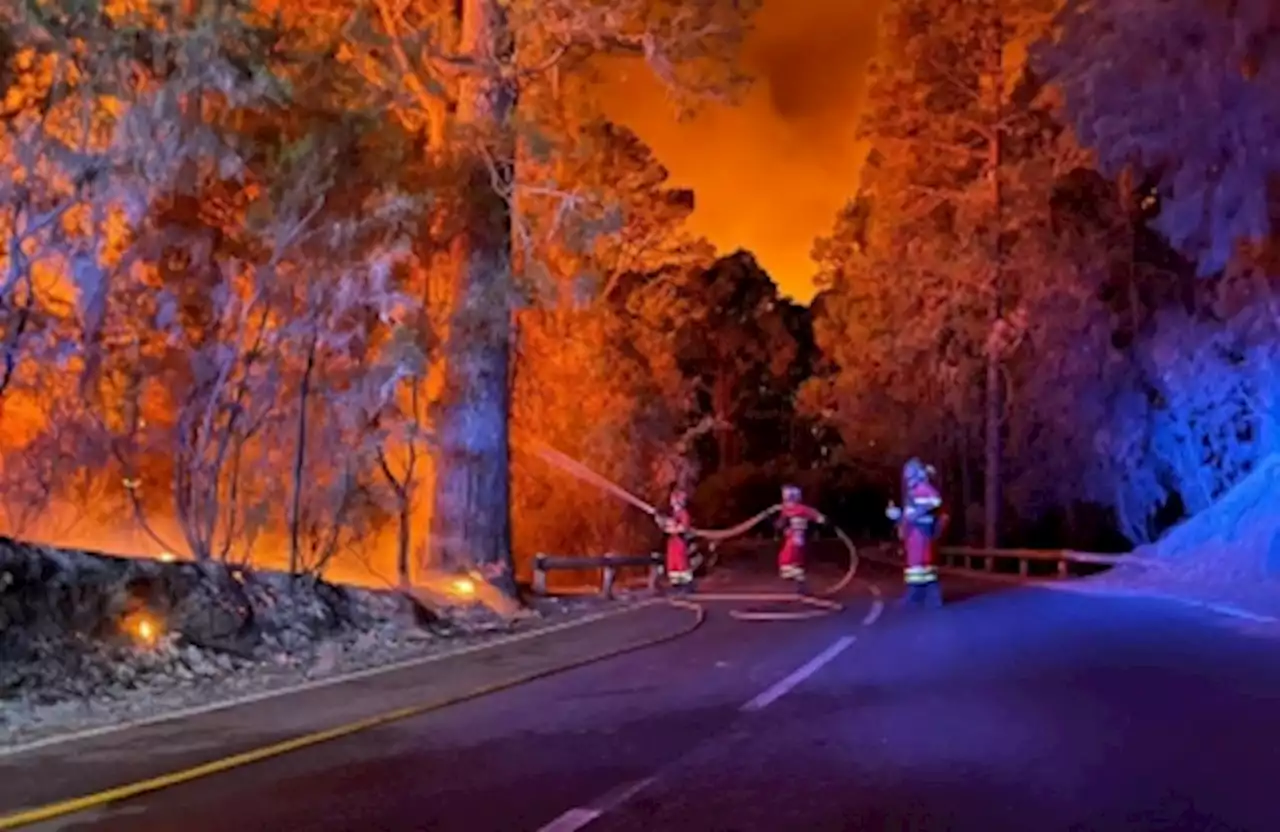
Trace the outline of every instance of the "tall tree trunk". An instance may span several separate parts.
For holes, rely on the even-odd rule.
[[[402,499],[399,507],[397,545],[397,568],[396,572],[398,585],[401,589],[406,589],[412,585],[412,577],[410,565],[411,537],[411,507],[406,499]]]
[[[449,317],[444,356],[444,397],[437,421],[438,446],[427,559],[437,567],[448,569],[477,565],[507,593],[515,590],[511,559],[509,393],[512,299],[512,222],[509,198],[514,174],[514,129],[515,87],[497,68],[509,63],[511,40],[504,5],[500,0],[460,0],[460,51],[475,61],[460,81],[456,118],[461,138],[469,143],[464,160],[465,178],[460,220],[463,224],[453,243],[453,271],[448,292]]]
[[[1132,168],[1125,168],[1121,173],[1117,187],[1123,216],[1123,231],[1125,238],[1125,263],[1126,283],[1129,317],[1130,337],[1136,340],[1141,326],[1140,316],[1142,310],[1136,265],[1137,255],[1137,239],[1135,227],[1136,222],[1140,221],[1134,201],[1134,185]]]
[[[712,394],[714,415],[717,423],[715,427],[717,444],[718,468],[723,470],[737,463],[735,442],[736,434],[730,420],[733,386],[727,373],[719,373],[714,380]]]
[[[1005,46],[1004,26],[999,3],[993,3],[996,51],[992,79],[994,94],[994,115],[990,140],[988,171],[992,190],[993,210],[992,270],[989,339],[986,352],[984,401],[985,438],[983,547],[989,549],[998,548],[999,538],[1001,488],[1002,436],[1001,368],[1000,361],[1003,279],[1003,197],[1001,176],[1003,99],[1005,82],[1003,53]]]
[[[1001,434],[1000,367],[998,359],[993,352],[987,356],[985,386],[985,432],[983,548],[993,549],[998,547],[998,526],[1000,518],[1001,480]]]
[[[970,459],[970,447],[971,431],[970,427],[965,427],[960,450],[960,469],[961,509],[959,513],[962,526],[963,535],[960,539],[967,544],[973,542],[974,536],[970,521],[970,508],[974,502],[972,467]]]
[[[318,338],[318,334],[314,332],[308,343],[305,367],[300,386],[297,423],[292,478],[292,492],[288,517],[290,541],[289,564],[289,574],[298,575],[302,569],[300,530],[302,485],[305,462],[305,454],[308,426],[308,403],[312,376],[314,371]]]

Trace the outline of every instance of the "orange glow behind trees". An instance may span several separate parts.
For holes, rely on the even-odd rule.
[[[818,270],[810,255],[814,237],[824,233],[855,185],[867,146],[855,139],[856,120],[862,105],[865,67],[876,43],[876,19],[886,0],[765,0],[744,46],[743,66],[753,77],[753,84],[738,106],[710,105],[692,119],[673,120],[662,85],[624,67],[608,78],[607,113],[637,132],[671,170],[674,183],[698,193],[698,206],[690,221],[692,230],[707,237],[723,253],[749,249],[779,285],[781,292],[807,304],[816,290],[812,281]]]

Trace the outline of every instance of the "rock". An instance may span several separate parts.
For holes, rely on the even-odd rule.
[[[317,649],[315,660],[312,665],[311,670],[314,675],[330,675],[335,671],[342,654],[340,645],[331,641],[321,642]]]
[[[359,654],[365,654],[377,649],[385,640],[381,637],[385,634],[369,631],[365,631],[358,635],[352,645],[352,652]]]
[[[443,639],[506,631],[516,621],[541,615],[530,609],[509,620],[477,604],[431,609],[399,592],[349,588],[275,573],[257,573],[220,564],[134,560],[27,545],[0,537],[0,745],[15,738],[147,715],[339,672],[348,666],[374,666],[428,651]],[[122,635],[122,616],[145,612],[161,622],[167,633],[150,648]]]
[[[245,639],[253,625],[254,617],[253,609],[236,573],[219,564],[183,565],[181,594],[170,614],[170,627],[194,644],[207,647],[233,646]]]
[[[1280,534],[1270,540],[1266,553],[1264,564],[1264,570],[1266,577],[1273,580],[1280,577]]]
[[[220,670],[201,650],[189,645],[183,652],[182,660],[186,667],[190,669],[195,675],[202,677],[209,677],[219,675]]]

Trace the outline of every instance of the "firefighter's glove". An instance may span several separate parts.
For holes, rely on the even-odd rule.
[[[894,521],[897,521],[901,519],[903,514],[902,509],[897,506],[896,504],[891,502],[885,512],[887,518]]]

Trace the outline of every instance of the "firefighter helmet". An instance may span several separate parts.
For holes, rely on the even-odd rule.
[[[928,481],[932,473],[932,467],[924,464],[919,458],[913,457],[906,462],[903,468],[903,478],[905,483],[909,487]]]
[[[782,492],[782,500],[786,503],[798,503],[801,498],[801,491],[799,487],[793,484],[783,485]]]

